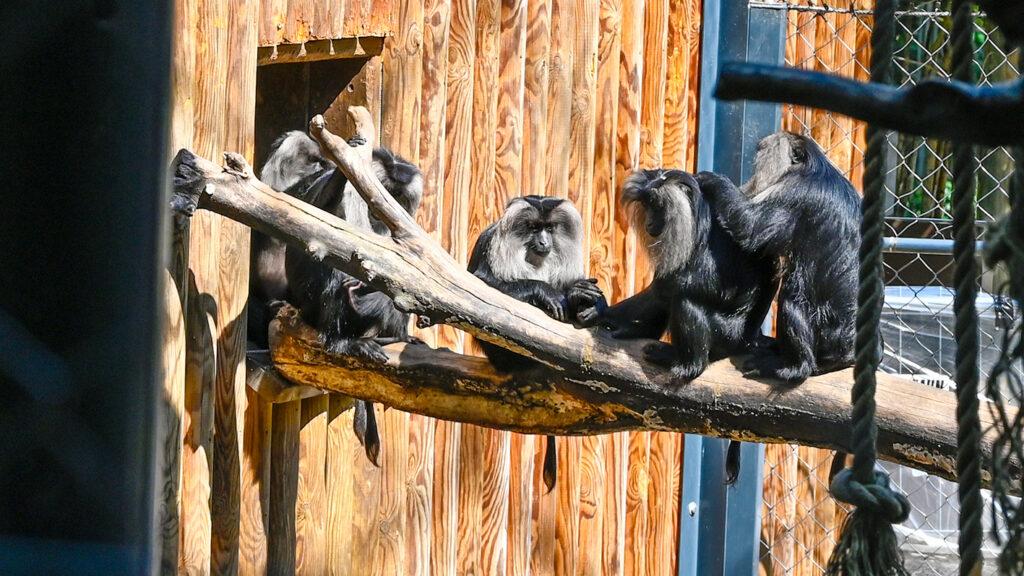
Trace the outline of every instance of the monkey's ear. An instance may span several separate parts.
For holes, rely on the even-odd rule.
[[[790,152],[792,164],[801,164],[806,162],[808,158],[807,145],[803,140],[798,138],[799,139],[794,139],[790,148]]]

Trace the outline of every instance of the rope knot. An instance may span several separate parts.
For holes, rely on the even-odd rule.
[[[891,488],[888,475],[877,470],[874,474],[874,482],[867,484],[862,483],[855,479],[852,469],[844,469],[837,474],[830,485],[830,491],[835,499],[854,506],[861,510],[868,511],[880,516],[894,524],[903,522],[908,518],[910,510],[910,504],[907,498],[899,492]]]

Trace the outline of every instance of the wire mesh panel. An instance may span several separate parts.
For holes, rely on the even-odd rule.
[[[882,319],[885,353],[882,369],[912,376],[923,384],[951,389],[954,357],[952,290],[951,143],[900,134],[890,136],[885,160],[887,204],[885,254],[886,291]],[[822,574],[847,510],[828,496],[829,451],[793,446],[769,446],[766,452],[761,556],[761,574]],[[871,0],[854,0],[842,8],[811,0],[792,2],[749,2],[751,10],[783,10],[787,18],[785,65],[867,80],[873,17]],[[911,574],[940,575],[957,574],[957,501],[955,485],[933,476],[885,463],[897,487],[909,496],[914,508],[909,520],[897,528]],[[951,16],[941,1],[905,2],[896,17],[895,84],[906,85],[931,77],[948,78],[952,69],[950,44]],[[812,136],[859,190],[862,184],[866,143],[865,124],[846,117],[804,107],[786,105],[783,109],[782,128]],[[983,239],[987,226],[1009,210],[1008,189],[1014,158],[1009,148],[978,148],[977,229]],[[984,270],[978,302],[981,370],[984,378],[995,359],[1002,331],[1020,319],[1020,312],[994,290],[1001,280],[992,270]],[[1009,51],[999,31],[979,13],[974,38],[976,77],[985,85],[1019,77],[1020,55]],[[993,558],[997,547],[988,539],[985,557]],[[994,573],[994,564],[988,561],[985,573]]]

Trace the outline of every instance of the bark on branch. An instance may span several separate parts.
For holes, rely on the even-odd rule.
[[[533,433],[584,434],[629,429],[677,430],[733,438],[847,448],[851,373],[846,371],[813,378],[798,388],[782,388],[770,382],[745,379],[727,361],[714,364],[700,379],[682,388],[671,383],[665,370],[644,362],[639,352],[646,341],[618,341],[547,318],[543,312],[491,289],[455,261],[407,215],[360,160],[356,151],[314,119],[310,129],[328,156],[344,171],[378,218],[392,229],[392,238],[365,233],[324,212],[258,182],[240,156],[227,154],[224,169],[183,149],[175,159],[173,205],[180,210],[209,209],[308,251],[390,295],[402,310],[465,330],[476,336],[539,360],[550,366],[518,381],[494,373],[485,361],[422,346],[388,346],[391,359],[386,366],[368,365],[354,358],[328,358],[316,343],[316,337],[285,311],[271,331],[274,365],[290,380],[432,416]],[[882,456],[951,478],[954,474],[955,426],[953,395],[880,374],[878,388],[879,449]],[[989,421],[987,408],[982,408],[983,425]]]

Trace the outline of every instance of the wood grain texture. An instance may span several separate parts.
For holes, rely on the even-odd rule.
[[[629,434],[624,432],[608,435],[605,445],[605,498],[602,512],[603,520],[602,574],[623,574],[625,570],[625,541],[627,488],[629,456],[628,450]]]
[[[316,576],[326,573],[326,520],[328,513],[325,475],[327,452],[327,422],[329,401],[326,395],[301,400],[301,415],[299,435],[299,457],[297,490],[295,506],[296,556],[295,570],[297,575]]]
[[[629,443],[628,452],[629,459],[627,477],[625,551],[624,566],[626,575],[647,575],[648,502],[650,440],[651,432],[631,432],[628,436]]]
[[[247,387],[247,395],[242,442],[241,517],[239,543],[239,576],[262,576],[267,574],[271,456],[272,405],[260,396],[257,391]]]
[[[622,0],[602,0],[599,9],[599,28],[597,38],[597,68],[594,119],[595,128],[593,168],[593,187],[590,230],[589,263],[590,276],[597,278],[598,284],[608,297],[612,296],[615,273],[617,187],[616,168],[617,125],[621,42],[621,22]]]
[[[419,576],[429,574],[430,570],[431,547],[432,539],[431,534],[433,514],[433,487],[435,450],[434,445],[436,421],[432,418],[410,414],[407,458],[408,462],[405,543],[406,574]]]
[[[258,40],[260,46],[273,46],[282,43],[284,34],[285,21],[287,17],[287,0],[260,0],[261,2],[259,25],[259,35]]]
[[[615,197],[618,202],[620,185],[631,171],[638,169],[640,160],[641,106],[643,67],[643,33],[645,0],[622,0],[620,52],[619,56],[618,109],[616,117],[615,176]],[[630,225],[628,214],[623,210],[615,210],[615,228],[613,256],[611,264],[615,281],[610,288],[609,302],[617,302],[633,294],[636,281],[636,261],[638,252],[643,252],[642,248],[637,246],[636,235]]]
[[[461,423],[438,420],[435,427],[434,450],[433,503],[431,523],[431,547],[430,570],[431,576],[456,576],[459,537],[458,520],[460,516],[459,501],[460,490],[459,477],[459,459],[462,429]]]
[[[508,512],[508,551],[507,574],[528,574],[530,569],[530,557],[532,546],[532,514],[535,488],[534,483],[534,463],[536,452],[536,436],[512,433],[510,445],[509,497]]]
[[[580,493],[580,462],[582,438],[578,437],[559,438],[558,455],[558,479],[554,490],[557,494],[557,509],[555,523],[555,539],[554,574],[568,576],[576,575],[579,559]]]
[[[405,574],[406,565],[405,532],[407,528],[406,522],[408,465],[409,414],[393,409],[382,411],[377,421],[379,426],[381,439],[380,497],[373,526],[379,532],[373,551],[372,562],[369,566],[369,574],[383,576],[400,576]]]
[[[507,573],[507,542],[509,503],[510,451],[510,432],[484,429],[483,477],[481,486],[482,500],[482,509],[480,541],[480,562],[481,574],[498,576]]]
[[[299,469],[299,434],[302,412],[302,400],[288,403],[274,405],[273,410],[271,430],[271,470],[268,545],[268,573],[273,574],[294,574],[296,565],[296,509]]]
[[[569,197],[580,211],[583,222],[584,265],[589,272],[590,260],[588,256],[591,244],[593,213],[593,189],[595,142],[595,119],[597,72],[597,55],[600,5],[590,0],[578,0],[574,6],[575,30],[573,48],[572,88],[570,116]]]
[[[580,494],[579,511],[579,548],[576,574],[599,576],[605,573],[604,557],[602,551],[605,542],[604,537],[605,503],[607,486],[606,481],[606,444],[609,438],[604,435],[584,437],[581,442],[581,453],[579,471]]]
[[[164,304],[161,308],[163,315],[162,364],[162,394],[159,405],[158,429],[159,449],[158,453],[160,474],[157,519],[158,524],[159,574],[164,575],[177,575],[181,534],[180,509],[182,501],[182,454],[185,378],[185,321],[179,294],[171,274],[165,271],[162,278]]]
[[[214,410],[214,455],[212,471],[211,516],[212,528],[211,551],[211,570],[217,574],[238,572],[239,566],[241,513],[242,440],[246,402],[245,344],[246,334],[245,308],[248,295],[250,229],[234,221],[225,220],[220,223],[219,279],[217,295],[217,322],[219,327]],[[241,153],[249,162],[253,161],[255,130],[256,61],[258,0],[234,0],[225,4],[227,27],[226,89],[223,123],[223,148]]]
[[[539,194],[546,191],[547,150],[547,127],[549,80],[551,0],[527,0],[527,31],[524,73],[522,176],[522,190],[531,194]]]
[[[284,42],[294,44],[303,44],[312,38],[312,28],[314,25],[313,17],[317,0],[288,0],[287,13],[284,28]]]
[[[679,468],[681,444],[679,434],[668,432],[655,432],[651,434],[649,463],[647,549],[646,553],[647,569],[646,573],[652,575],[666,574],[676,574],[678,537],[677,529],[678,515],[678,504]]]
[[[527,0],[501,0],[501,10],[499,87],[495,131],[495,169],[494,192],[496,204],[502,209],[512,198],[523,195],[522,182],[522,167],[524,76],[527,24]]]
[[[353,431],[354,400],[338,394],[328,394],[326,485],[327,509],[325,527],[327,575],[338,576],[352,574],[352,550],[353,540],[351,530],[355,505],[353,463],[355,456],[364,454]]]
[[[367,574],[372,568],[377,546],[381,535],[377,522],[377,511],[382,495],[382,471],[371,463],[361,446],[352,451],[352,460],[350,465],[353,481],[353,507],[351,519],[351,561],[347,574]],[[375,407],[378,425],[382,423],[383,409],[378,403]],[[382,464],[388,460],[381,459]],[[386,457],[382,452],[382,459]]]
[[[644,26],[644,61],[641,118],[641,135],[640,164],[644,169],[663,166],[664,117],[666,90],[666,73],[668,30],[668,0],[647,0],[645,5]]]
[[[570,134],[571,126],[572,97],[575,30],[575,5],[573,0],[551,0],[551,23],[549,59],[547,115],[546,121],[547,131],[547,146],[546,195],[569,198],[569,170],[571,150]]]
[[[668,17],[665,98],[663,118],[663,164],[668,167],[683,168],[685,160],[687,118],[687,89],[690,70],[689,45],[687,35],[690,28],[690,18],[700,18],[700,14],[691,14],[688,0],[669,0]]]
[[[532,542],[530,565],[531,574],[548,575],[555,573],[556,526],[556,517],[558,510],[558,492],[556,488],[546,493],[546,487],[543,482],[543,466],[546,444],[543,438],[535,438],[534,475],[535,498],[532,510],[531,538]]]
[[[481,563],[482,504],[483,476],[481,467],[484,459],[486,430],[481,427],[462,425],[459,448],[459,477],[457,537],[457,574],[484,574],[484,569]]]

